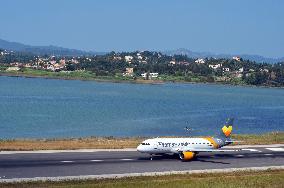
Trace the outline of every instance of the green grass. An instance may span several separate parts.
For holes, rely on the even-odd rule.
[[[22,74],[28,76],[36,76],[53,77],[66,79],[70,78],[79,79],[88,79],[95,78],[96,76],[95,74],[89,71],[81,71],[63,72],[55,72],[43,70],[37,70],[28,68],[24,68],[22,71],[18,71],[18,74]]]
[[[256,171],[240,172],[228,173],[196,174],[174,175],[161,176],[141,177],[136,177],[116,179],[89,180],[83,181],[74,181],[52,182],[40,182],[18,183],[12,183],[0,184],[0,187],[6,188],[7,187],[26,187],[37,188],[46,187],[63,188],[67,187],[74,188],[76,187],[81,188],[89,188],[93,187],[98,188],[148,188],[152,187],[177,188],[191,188],[201,187],[210,188],[214,187],[219,188],[236,188],[253,187],[257,188],[266,187],[284,187],[284,170],[277,170],[271,171],[267,171],[255,172]]]
[[[258,144],[283,144],[284,142],[284,132],[273,132],[269,133],[257,135],[249,134],[240,134],[232,135],[232,138],[238,140],[242,141],[244,142],[240,144],[253,144],[251,145]]]
[[[41,70],[29,68],[24,68],[19,71],[5,71],[7,67],[0,67],[0,74],[10,76],[15,76],[34,77],[52,78],[59,79],[70,79],[87,80],[106,81],[110,81],[114,82],[119,81],[134,81],[133,78],[129,77],[123,77],[122,75],[108,76],[98,76],[94,73],[90,71],[73,71],[67,72],[62,71],[60,72],[56,72],[45,70]]]

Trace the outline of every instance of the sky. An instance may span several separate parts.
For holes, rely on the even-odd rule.
[[[185,48],[198,52],[209,52],[219,54],[223,53],[236,54],[255,54],[270,57],[284,57],[284,0],[278,0],[154,0],[23,0],[0,0],[0,39],[32,45],[53,45],[70,48],[103,52],[116,51],[152,50],[161,51]]]

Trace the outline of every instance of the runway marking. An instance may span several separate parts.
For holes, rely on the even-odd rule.
[[[265,148],[272,151],[275,151],[284,152],[284,148]]]
[[[135,159],[119,159],[125,161],[130,161]]]
[[[104,160],[102,160],[89,160],[92,162],[100,162]]]
[[[75,161],[61,161],[59,162],[66,163],[71,163]]]
[[[235,155],[238,157],[244,157],[244,155]]]
[[[267,156],[272,156],[274,154],[263,154]]]
[[[256,149],[242,149],[240,150],[245,151],[258,152],[263,152]]]

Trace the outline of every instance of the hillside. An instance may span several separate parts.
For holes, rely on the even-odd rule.
[[[280,58],[271,58],[265,57],[258,55],[240,54],[215,54],[208,52],[194,52],[190,50],[183,48],[182,48],[175,50],[170,50],[162,52],[168,55],[187,55],[188,57],[195,58],[210,58],[210,57],[219,59],[220,58],[231,58],[234,56],[239,56],[246,60],[254,61],[256,62],[263,63],[261,62],[270,63],[275,63],[282,62],[284,61],[284,57]]]
[[[26,45],[21,43],[15,42],[11,42],[4,40],[0,39],[0,48],[3,49],[20,52],[26,52],[31,53],[37,55],[46,55],[65,56],[73,56],[86,55],[90,55],[97,54],[94,52],[88,52],[80,50],[66,48],[54,46],[50,45],[51,46],[36,46]]]

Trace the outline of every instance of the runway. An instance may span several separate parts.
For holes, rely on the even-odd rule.
[[[155,156],[151,161],[148,154],[142,154],[135,151],[122,151],[118,150],[104,151],[96,151],[92,152],[88,151],[51,152],[41,153],[42,152],[20,153],[22,152],[10,153],[0,152],[0,182],[11,180],[17,180],[25,178],[64,177],[99,175],[120,174],[173,171],[189,171],[194,170],[219,169],[253,167],[280,166],[284,166],[284,146],[277,147],[268,145],[266,146],[257,146],[245,148],[239,152],[213,153],[199,153],[197,158],[192,161],[186,162],[180,161],[177,156],[168,155],[166,156]]]

